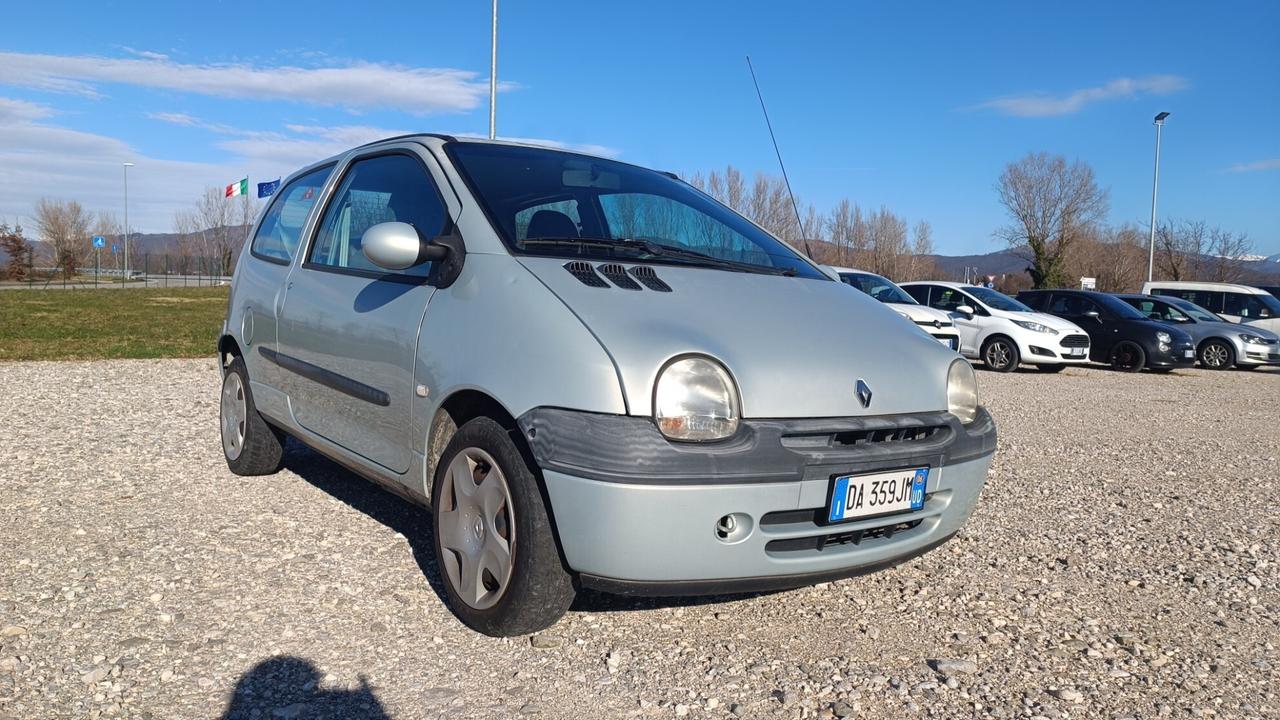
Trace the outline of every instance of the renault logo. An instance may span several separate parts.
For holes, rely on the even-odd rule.
[[[863,407],[868,408],[872,400],[872,391],[866,382],[861,378],[857,380],[855,394]]]

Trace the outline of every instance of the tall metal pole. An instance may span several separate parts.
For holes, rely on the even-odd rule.
[[[491,59],[489,125],[489,139],[496,139],[496,105],[497,83],[497,48],[498,26],[498,0],[493,0],[492,7]]]
[[[128,168],[135,164],[130,162],[123,163],[124,171],[124,282],[127,283],[129,276],[129,231],[128,208]]]
[[[1154,246],[1156,234],[1158,187],[1160,156],[1161,133],[1164,121],[1171,114],[1167,112],[1162,112],[1155,116],[1154,122],[1156,129],[1156,138],[1151,217],[1149,243],[1149,258],[1147,282],[1153,282],[1154,254]]]

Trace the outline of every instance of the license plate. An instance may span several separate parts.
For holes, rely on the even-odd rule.
[[[1084,357],[1086,353],[1086,348],[1071,348],[1068,352],[1069,357]]]
[[[928,467],[860,475],[837,476],[834,481],[828,516],[828,522],[836,523],[861,517],[922,509],[929,471]]]
[[[1184,351],[1184,358],[1189,359],[1194,359],[1195,355],[1195,351],[1192,349],[1188,349]]]
[[[940,343],[952,350],[956,350],[958,345],[958,339],[954,338],[939,337],[941,338],[936,338]]]

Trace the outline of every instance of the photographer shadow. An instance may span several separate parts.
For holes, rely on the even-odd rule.
[[[221,720],[238,720],[313,719],[328,718],[348,720],[391,720],[363,676],[358,688],[349,690],[319,688],[321,677],[316,667],[307,660],[292,656],[279,656],[262,661],[240,677]]]

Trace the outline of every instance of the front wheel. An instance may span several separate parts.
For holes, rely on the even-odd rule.
[[[1018,367],[1020,360],[1019,351],[1013,342],[1005,338],[998,337],[987,341],[982,350],[982,357],[985,365],[990,369],[997,372],[1010,372]]]
[[[1123,342],[1118,344],[1112,352],[1111,363],[1113,369],[1124,372],[1140,372],[1145,366],[1146,359],[1144,350],[1136,344],[1131,342]]]
[[[1220,340],[1211,340],[1203,344],[1199,351],[1199,357],[1200,363],[1203,367],[1214,370],[1225,370],[1235,364],[1234,351],[1228,344]]]
[[[434,549],[449,604],[462,623],[489,636],[511,636],[535,632],[554,624],[568,609],[575,596],[572,578],[561,560],[550,519],[537,479],[507,430],[490,418],[476,418],[459,428],[440,458],[433,485],[432,508],[435,528]]]

